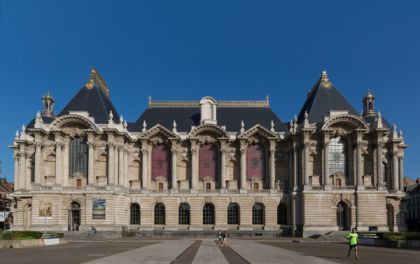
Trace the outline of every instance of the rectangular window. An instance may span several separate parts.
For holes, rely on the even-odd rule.
[[[164,187],[163,183],[159,183],[158,187],[159,191],[163,191]]]
[[[93,198],[92,209],[92,219],[105,219],[106,200],[104,199],[97,198]]]
[[[259,187],[258,183],[254,183],[254,190],[258,190],[259,188]]]
[[[206,190],[211,190],[211,183],[206,183]]]
[[[77,188],[81,188],[82,183],[81,179],[77,179],[76,184]]]

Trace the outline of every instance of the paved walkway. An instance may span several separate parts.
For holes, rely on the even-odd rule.
[[[84,264],[108,264],[123,263],[132,264],[136,263],[149,264],[161,264],[165,263],[188,264],[192,263],[197,264],[203,263],[208,264],[238,264],[237,255],[242,257],[241,263],[252,263],[277,264],[281,263],[290,264],[306,263],[317,264],[330,264],[337,263],[323,259],[304,255],[293,251],[277,248],[250,240],[238,240],[234,239],[229,241],[230,248],[228,248],[231,252],[226,253],[226,250],[218,248],[214,239],[204,239],[200,240],[182,239],[183,240],[157,242],[158,243],[132,250],[98,259],[93,261],[87,262]]]
[[[165,241],[125,252],[102,258],[88,262],[84,262],[87,264],[116,264],[120,263],[129,264],[166,264],[170,263],[175,260],[177,256],[181,255],[194,241],[188,240],[177,240],[175,241]]]

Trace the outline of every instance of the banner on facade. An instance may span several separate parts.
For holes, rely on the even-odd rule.
[[[4,222],[7,218],[9,214],[9,212],[0,212],[0,222]]]

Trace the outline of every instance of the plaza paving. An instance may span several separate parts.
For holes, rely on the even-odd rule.
[[[39,263],[60,263],[111,264],[136,263],[149,264],[172,263],[176,264],[199,263],[212,264],[281,263],[291,264],[296,263],[326,264],[333,263],[378,263],[382,264],[395,263],[420,263],[420,251],[389,249],[384,248],[360,247],[360,258],[357,262],[353,259],[349,260],[346,256],[347,245],[337,243],[322,243],[311,240],[302,240],[299,244],[289,239],[271,240],[231,239],[228,247],[218,248],[212,238],[199,239],[154,240],[119,239],[112,241],[75,241],[63,245],[47,247],[26,249],[0,249],[0,263],[14,264]]]

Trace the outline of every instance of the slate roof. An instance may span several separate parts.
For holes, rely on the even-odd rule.
[[[271,129],[271,121],[275,122],[274,123],[275,130],[281,132],[287,131],[286,127],[272,110],[268,107],[221,107],[217,106],[217,119],[218,125],[225,126],[227,131],[232,132],[239,132],[241,128],[241,121],[243,120],[246,130],[257,124],[261,125],[268,129]],[[157,124],[160,124],[168,129],[172,129],[174,119],[176,122],[178,131],[182,131],[187,132],[191,130],[191,126],[198,126],[201,120],[200,113],[200,107],[150,107],[145,110],[134,124],[128,127],[130,131],[141,131],[143,127],[143,121],[145,120],[147,124],[147,128],[150,128]]]
[[[50,124],[54,121],[55,117],[45,116],[41,115],[41,117],[43,121],[44,124]],[[27,125],[26,127],[28,128],[32,128],[34,127],[36,118],[33,118]]]
[[[370,124],[371,127],[374,127],[376,123],[376,119],[377,115],[372,115],[368,116],[365,116],[364,118],[368,124]],[[382,116],[382,121],[384,128],[390,128],[392,127],[388,121],[384,118]]]
[[[114,122],[119,123],[119,116],[108,95],[105,94],[103,90],[100,86],[95,84],[91,89],[85,86],[80,89],[79,91],[63,109],[58,116],[68,115],[70,111],[85,111],[89,112],[89,115],[94,118],[96,123],[101,124],[108,124],[109,114],[112,110],[114,117]]]
[[[321,77],[309,93],[307,98],[298,116],[298,121],[299,123],[303,122],[305,113],[306,111],[308,114],[308,118],[309,122],[314,123],[318,123],[322,122],[323,118],[328,115],[331,110],[336,111],[348,111],[349,113],[357,116],[358,114],[351,104],[346,100],[336,88],[329,80],[325,71]]]

